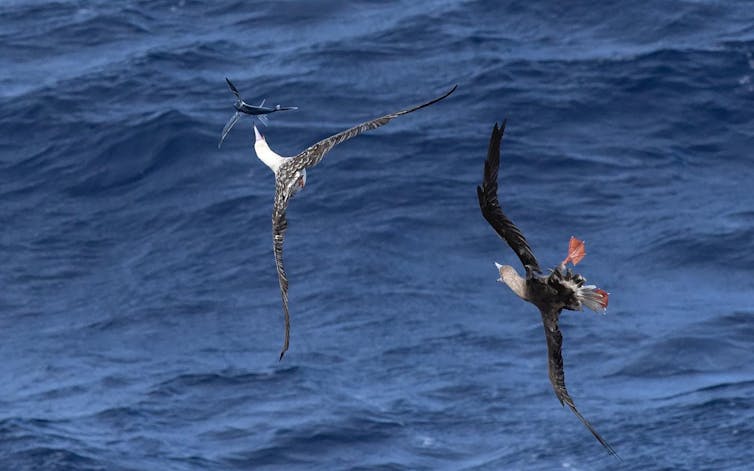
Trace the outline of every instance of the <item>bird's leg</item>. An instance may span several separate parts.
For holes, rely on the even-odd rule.
[[[562,266],[565,266],[568,262],[572,262],[574,266],[579,263],[584,257],[586,255],[584,242],[572,236],[571,237],[569,243],[568,255],[561,263]]]

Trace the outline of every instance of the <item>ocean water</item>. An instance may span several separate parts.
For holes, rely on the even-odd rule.
[[[4,470],[553,470],[754,470],[754,9],[749,1],[590,2],[456,1],[261,2],[6,0],[0,6],[0,468]],[[612,295],[608,313],[567,312],[561,317],[567,385],[579,408],[624,460],[610,457],[568,410],[561,408],[548,382],[546,348],[538,312],[497,282],[493,261],[518,265],[518,260],[481,217],[475,196],[491,127],[508,118],[500,175],[500,198],[507,213],[524,232],[544,267],[563,259],[571,234],[586,240],[588,254],[578,269]],[[291,348],[283,362],[277,362],[284,329],[269,230],[274,178],[252,151],[251,119],[242,119],[218,151],[219,132],[234,110],[224,77],[232,78],[248,102],[299,106],[298,111],[272,115],[265,133],[272,148],[286,156],[358,122],[432,98],[458,83],[449,99],[348,141],[328,154],[289,206],[285,258],[290,282]]]

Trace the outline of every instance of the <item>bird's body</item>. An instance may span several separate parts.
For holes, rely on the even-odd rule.
[[[585,285],[586,279],[566,267],[569,262],[575,265],[585,256],[584,243],[571,236],[567,257],[547,275],[542,274],[539,264],[522,233],[503,212],[498,201],[498,174],[501,142],[505,127],[504,121],[502,127],[494,126],[490,140],[482,185],[477,187],[477,195],[483,216],[498,234],[515,252],[524,266],[525,276],[520,276],[512,266],[496,264],[500,275],[499,281],[504,283],[521,298],[535,305],[540,312],[548,348],[548,366],[550,382],[561,405],[567,405],[610,454],[616,454],[614,450],[578,411],[566,388],[564,377],[562,350],[562,335],[558,326],[559,317],[563,309],[570,310],[582,310],[584,306],[595,311],[605,312],[608,304],[608,293],[592,285]]]
[[[265,99],[258,105],[251,105],[247,103],[242,99],[238,90],[232,82],[226,76],[226,81],[231,91],[236,97],[234,104],[236,111],[227,122],[223,130],[217,147],[220,148],[224,139],[242,115],[245,114],[257,117],[263,124],[268,125],[268,119],[265,115],[280,111],[297,110],[297,107],[283,107],[279,104],[274,107],[264,107]]]
[[[384,125],[396,117],[421,109],[437,102],[447,97],[456,89],[455,85],[451,90],[439,97],[428,102],[365,122],[320,141],[293,157],[284,157],[279,155],[272,150],[259,130],[254,125],[255,139],[254,149],[257,155],[275,174],[275,192],[272,216],[273,248],[281,293],[285,325],[285,333],[283,346],[280,355],[281,360],[289,346],[290,328],[290,319],[288,305],[288,282],[283,263],[283,247],[284,235],[287,228],[286,211],[290,199],[306,185],[306,169],[314,166],[322,160],[325,154],[337,145],[356,136],[361,133]]]

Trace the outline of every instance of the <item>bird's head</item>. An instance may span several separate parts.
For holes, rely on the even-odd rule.
[[[265,138],[256,126],[257,125],[253,125],[255,137],[254,149],[258,158],[276,174],[285,160],[284,158],[273,151],[269,146]]]
[[[502,265],[496,262],[495,261],[495,265],[499,272],[500,276],[497,280],[499,282],[503,282],[509,285],[509,281],[519,276],[513,267],[509,265]]]
[[[496,262],[494,263],[499,272],[500,276],[497,281],[504,283],[514,291],[521,298],[525,299],[525,281],[516,271],[511,265],[502,265]]]

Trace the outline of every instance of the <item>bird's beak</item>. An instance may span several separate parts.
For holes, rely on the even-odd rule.
[[[255,134],[256,141],[264,140],[265,139],[263,135],[259,131],[255,124],[254,123],[253,127]]]

